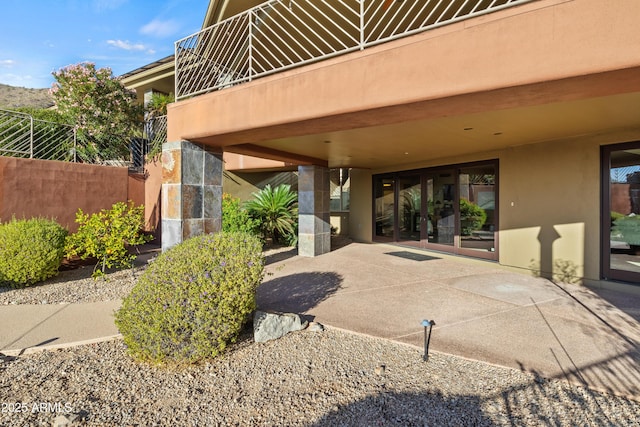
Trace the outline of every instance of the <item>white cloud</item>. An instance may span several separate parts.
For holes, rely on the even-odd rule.
[[[120,49],[131,51],[142,51],[146,49],[147,49],[143,44],[139,43],[132,43],[128,41],[116,40],[107,40],[107,44]]]
[[[11,67],[16,64],[16,61],[9,59],[5,59],[7,60],[0,60],[0,66],[5,67]]]
[[[175,20],[171,20],[162,21],[155,19],[145,25],[140,29],[140,33],[145,35],[162,38],[167,37],[174,35],[178,31],[180,26]]]

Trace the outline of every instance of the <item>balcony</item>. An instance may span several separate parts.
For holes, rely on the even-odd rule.
[[[175,92],[177,100],[184,99],[250,81],[270,74],[352,52],[442,26],[530,2],[535,0],[270,0],[176,42],[176,85]]]

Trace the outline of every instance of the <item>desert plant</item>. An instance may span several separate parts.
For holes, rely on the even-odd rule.
[[[64,255],[64,244],[67,231],[55,221],[41,218],[36,218],[25,220],[18,220],[14,219],[7,223],[0,224],[0,284],[14,288],[26,287],[56,275]]]
[[[94,268],[93,277],[104,276],[106,268],[125,268],[130,267],[135,256],[128,252],[127,247],[142,244],[152,239],[151,237],[142,233],[144,206],[134,207],[134,203],[130,200],[129,204],[122,202],[115,203],[110,210],[104,209],[90,216],[79,209],[77,213],[75,222],[79,225],[78,231],[68,237],[65,247],[67,257],[76,255],[83,259],[94,257],[99,261]]]
[[[252,234],[257,234],[259,227],[259,221],[251,217],[246,209],[243,209],[239,198],[235,198],[228,193],[224,193],[222,200],[222,231],[233,232],[240,231]]]
[[[265,238],[271,238],[274,242],[289,243],[297,237],[297,217],[298,213],[297,204],[297,194],[290,190],[290,185],[282,184],[272,190],[271,185],[266,185],[265,188],[253,194],[253,199],[248,201],[245,206],[251,217],[260,221],[260,230]]]
[[[485,210],[473,203],[461,197],[460,202],[461,235],[466,236],[471,235],[474,230],[479,230],[485,224],[487,217]]]
[[[236,339],[249,315],[256,308],[256,290],[263,277],[264,261],[260,239],[250,234],[239,232],[233,233],[221,232],[216,234],[202,235],[184,241],[161,254],[145,271],[129,295],[124,299],[122,307],[116,314],[116,323],[132,356],[139,360],[161,363],[192,363],[215,357]]]

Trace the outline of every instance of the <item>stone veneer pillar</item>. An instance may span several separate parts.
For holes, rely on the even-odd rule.
[[[222,154],[208,151],[204,145],[193,143],[186,141],[163,143],[162,158],[162,247],[163,251],[193,236],[220,231],[221,227],[222,180],[223,170]]]
[[[319,166],[298,166],[298,191],[299,229],[298,254],[302,256],[312,257],[330,252],[330,181],[328,168]]]

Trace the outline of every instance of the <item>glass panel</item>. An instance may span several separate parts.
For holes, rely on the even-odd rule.
[[[453,245],[455,228],[455,213],[453,204],[455,195],[454,186],[455,186],[453,170],[427,175],[427,196],[428,222],[427,226],[428,242],[440,244]]]
[[[331,212],[342,211],[348,211],[350,202],[350,178],[349,173],[350,169],[346,168],[330,169],[330,208]]]
[[[460,247],[493,252],[495,248],[494,232],[496,228],[495,219],[495,167],[491,165],[481,166],[460,169],[459,175],[460,219]]]
[[[341,192],[342,210],[347,212],[350,208],[350,169],[346,168],[342,168],[340,173],[342,173],[341,178],[342,185]]]
[[[640,272],[640,149],[634,150],[621,150],[611,152],[610,185],[609,191],[610,197],[611,226],[610,231],[610,269]]]
[[[421,203],[421,194],[420,175],[413,177],[406,177],[399,179],[398,183],[399,191],[398,222],[399,220],[399,240],[405,240],[420,241]]]
[[[341,202],[341,186],[340,173],[341,169],[330,169],[330,212],[342,211]]]
[[[395,183],[393,179],[380,178],[376,180],[375,189],[375,213],[376,217],[375,224],[375,232],[377,237],[394,237],[394,199]]]

